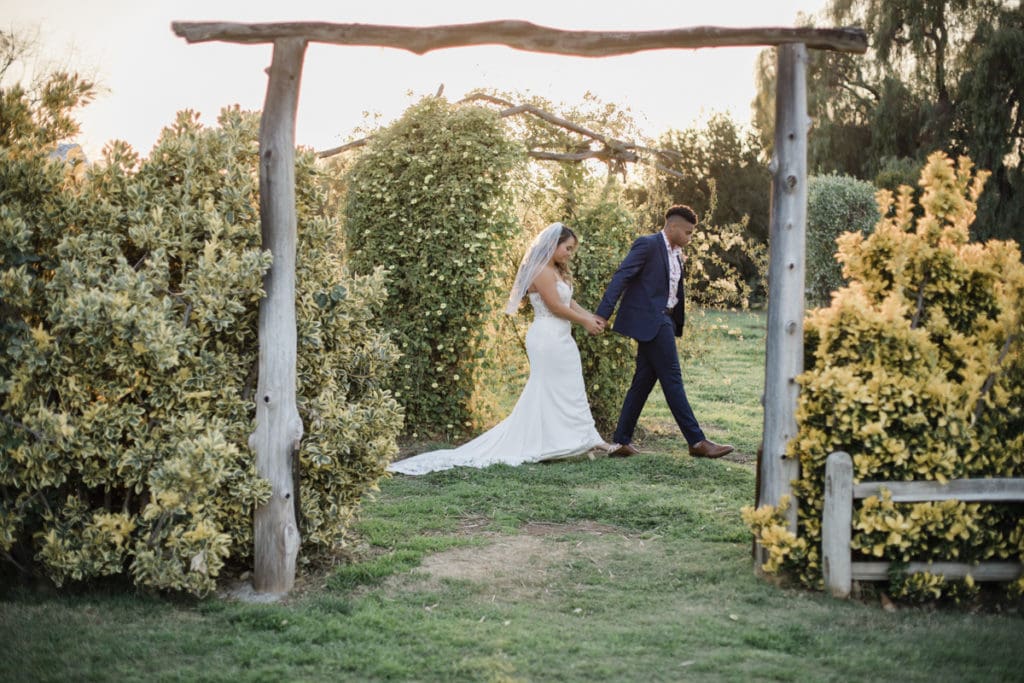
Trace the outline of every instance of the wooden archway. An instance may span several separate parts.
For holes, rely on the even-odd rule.
[[[796,432],[797,375],[802,372],[807,175],[806,49],[811,48],[863,54],[867,48],[866,33],[860,29],[694,27],[653,31],[564,31],[520,21],[498,21],[471,24],[412,27],[312,22],[264,24],[173,22],[172,31],[189,42],[273,43],[274,47],[260,129],[260,207],[263,248],[271,251],[274,261],[264,280],[266,296],[261,302],[259,318],[259,377],[256,398],[256,427],[249,440],[260,473],[272,483],[272,499],[255,511],[255,589],[262,592],[286,592],[293,586],[300,539],[295,517],[292,466],[304,429],[296,406],[296,368],[295,261],[297,232],[294,179],[295,124],[304,52],[309,42],[398,48],[421,54],[443,48],[495,44],[528,51],[591,57],[617,56],[647,50],[739,46],[777,46],[777,80],[774,154],[770,166],[773,181],[769,239],[770,254],[763,435],[758,501],[776,505],[782,495],[791,493],[790,482],[799,476],[799,462],[785,458],[786,445]],[[796,505],[790,505],[790,527],[796,531]]]

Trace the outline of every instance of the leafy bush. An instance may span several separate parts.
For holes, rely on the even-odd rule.
[[[352,268],[364,274],[382,265],[388,274],[387,324],[404,357],[391,382],[406,411],[406,430],[415,433],[459,435],[472,425],[469,404],[481,351],[480,344],[490,292],[501,284],[492,274],[515,229],[506,182],[521,150],[507,139],[496,113],[477,107],[456,107],[437,97],[429,97],[407,110],[400,120],[375,135],[364,154],[354,163],[349,180],[346,215],[346,243]]]
[[[915,188],[915,200],[919,194],[916,183],[920,176],[922,163],[916,159],[904,157],[899,158],[893,157],[886,157],[881,160],[879,169],[872,180],[876,188],[891,190],[894,194],[898,193],[900,187],[905,185]]]
[[[717,205],[716,183],[711,181],[711,196],[708,214],[702,217],[687,250],[684,272],[687,298],[694,305],[710,308],[747,309],[754,299],[764,295],[768,257],[767,246],[748,237],[746,215],[737,223],[721,225],[713,222]],[[743,276],[744,270],[752,275],[749,280]]]
[[[845,284],[839,264],[835,257],[836,240],[840,235],[851,231],[867,234],[879,219],[875,187],[869,183],[847,176],[828,175],[810,177],[808,183],[807,231],[806,240],[806,294],[811,305],[824,305],[828,303],[832,293]]]
[[[245,444],[252,425],[257,356],[257,311],[270,255],[261,251],[257,192],[258,116],[225,109],[216,128],[203,129],[193,113],[182,112],[143,161],[125,143],[113,142],[82,181],[46,153],[75,127],[53,128],[79,101],[74,79],[57,75],[45,87],[51,96],[32,99],[14,88],[0,98],[0,171],[0,300],[0,406],[1,547],[9,560],[26,570],[35,561],[56,583],[127,573],[137,585],[202,593],[210,589],[225,562],[246,562],[252,554],[252,509],[270,494]],[[381,475],[394,450],[402,414],[378,380],[393,364],[397,352],[374,324],[383,300],[383,273],[353,279],[342,273],[332,246],[339,227],[320,213],[323,197],[312,154],[297,159],[299,371],[300,410],[308,430],[300,455],[304,550],[332,547],[342,539],[352,510]]]
[[[799,378],[798,434],[790,443],[788,456],[800,458],[801,476],[793,488],[798,500],[799,536],[807,540],[807,554],[780,562],[810,586],[821,583],[820,548],[825,458],[841,449],[853,455],[854,480],[946,480],[954,478],[1017,477],[1024,475],[1024,276],[1018,245],[1012,242],[970,243],[968,231],[987,172],[972,173],[971,161],[963,157],[957,166],[940,152],[931,156],[922,173],[921,217],[915,219],[911,188],[904,186],[896,199],[888,190],[879,192],[882,219],[868,238],[856,231],[840,238],[839,256],[850,284],[837,292],[830,307],[812,312],[806,324],[807,371]],[[1024,519],[1018,506],[944,502],[896,505],[885,496],[865,499],[854,512],[854,554],[902,563],[912,560],[974,561],[1024,557]],[[897,581],[890,588],[906,598],[937,597],[949,588],[940,578],[926,575]],[[769,551],[775,540],[759,536]],[[745,510],[749,523],[757,512]]]

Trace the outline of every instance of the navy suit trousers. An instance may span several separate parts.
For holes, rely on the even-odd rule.
[[[656,382],[660,383],[668,405],[676,421],[689,445],[694,445],[705,439],[688,401],[682,379],[673,321],[665,314],[655,337],[649,341],[638,341],[635,373],[630,387],[626,395],[614,437],[615,443],[626,444],[631,443],[637,422],[649,395]]]

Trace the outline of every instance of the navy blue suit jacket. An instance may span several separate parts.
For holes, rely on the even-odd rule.
[[[635,239],[630,251],[613,276],[596,311],[596,315],[608,320],[621,298],[618,314],[612,327],[614,331],[643,342],[653,339],[664,320],[668,294],[669,257],[662,232],[652,234]],[[684,288],[681,276],[678,288],[678,302],[669,315],[673,323],[675,336],[681,336],[685,319]]]

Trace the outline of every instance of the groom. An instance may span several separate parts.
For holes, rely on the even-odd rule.
[[[689,452],[692,457],[719,458],[733,451],[733,446],[717,444],[705,438],[688,402],[682,378],[675,338],[681,336],[685,318],[681,251],[689,244],[697,222],[696,214],[689,206],[675,205],[667,211],[663,230],[637,239],[614,275],[596,312],[598,318],[608,321],[621,297],[621,305],[613,327],[614,331],[638,340],[635,374],[625,398],[614,437],[616,448],[609,455],[623,457],[640,453],[631,443],[636,424],[646,401],[656,381],[660,383],[670,409],[689,445]]]

